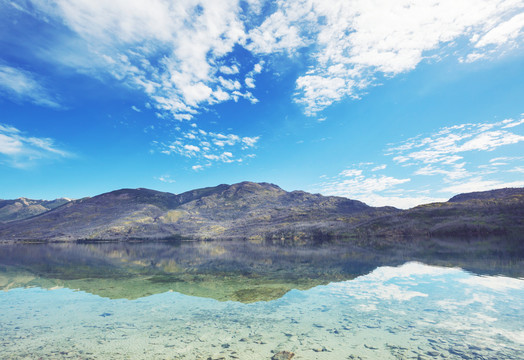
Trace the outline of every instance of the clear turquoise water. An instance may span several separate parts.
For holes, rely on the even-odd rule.
[[[295,359],[522,359],[524,352],[524,279],[518,277],[477,275],[455,267],[439,267],[411,261],[397,266],[380,266],[368,273],[352,279],[314,286],[306,290],[292,290],[273,300],[248,303],[215,300],[212,295],[200,297],[169,291],[132,299],[103,297],[72,288],[16,285],[24,275],[32,282],[35,278],[35,270],[27,267],[13,276],[13,268],[4,266],[0,284],[4,290],[0,294],[0,359],[64,359],[270,359],[274,353],[285,350],[295,353]]]

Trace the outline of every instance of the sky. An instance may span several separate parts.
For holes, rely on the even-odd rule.
[[[80,198],[123,188],[147,188],[178,193],[197,188],[244,181],[271,182],[288,191],[299,190],[360,200],[370,205],[405,208],[436,201],[445,201],[457,193],[524,186],[524,0],[291,0],[285,1],[237,0],[0,0],[0,198],[54,199],[59,197]]]

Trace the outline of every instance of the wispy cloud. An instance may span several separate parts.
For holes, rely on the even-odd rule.
[[[474,35],[475,48],[483,48],[490,45],[496,45],[496,46],[508,43],[516,47],[515,41],[521,36],[522,31],[524,28],[524,12],[511,17],[505,21],[498,23],[481,36],[477,34]]]
[[[371,169],[371,171],[378,171],[386,169],[387,165],[385,164],[381,164],[383,165],[379,165]]]
[[[37,105],[55,108],[59,108],[60,105],[55,97],[51,94],[49,90],[44,87],[36,75],[24,70],[0,64],[0,93],[16,101],[23,102],[29,102]]]
[[[383,161],[392,163],[377,165],[370,162],[355,164],[333,177],[323,176],[321,183],[312,186],[311,190],[320,192],[326,195],[335,195],[357,199],[376,206],[391,205],[402,208],[409,208],[420,204],[446,200],[451,196],[462,192],[482,191],[506,187],[524,187],[524,181],[514,177],[524,172],[523,156],[507,156],[487,155],[496,153],[500,149],[511,145],[518,146],[524,141],[524,136],[519,133],[522,120],[508,119],[491,123],[469,123],[442,128],[429,135],[424,136],[420,135],[394,145],[390,145],[386,151]],[[386,168],[388,172],[405,174],[399,177],[386,174]]]
[[[505,129],[517,127],[522,124],[522,120],[507,119],[502,121],[491,123],[471,123],[442,128],[435,133],[427,136],[420,136],[409,139],[401,143],[388,148],[386,155],[393,156],[393,161],[405,167],[416,167],[414,174],[419,175],[444,175],[444,180],[449,182],[473,176],[477,174],[466,168],[467,162],[464,158],[468,152],[490,152],[500,147],[519,143],[524,141],[524,136]],[[491,161],[485,163],[493,165]]]
[[[56,147],[54,143],[53,139],[28,136],[17,128],[4,124],[0,124],[0,164],[18,168],[28,168],[38,164],[43,160],[54,160],[62,158],[72,157],[72,154]]]
[[[325,195],[341,196],[362,201],[373,206],[394,206],[402,208],[409,208],[424,203],[446,200],[444,198],[432,197],[419,192],[404,189],[400,186],[410,182],[411,178],[398,178],[382,174],[376,173],[386,168],[382,166],[376,166],[372,163],[362,163],[360,164],[355,164],[352,168],[344,170],[334,177],[330,178],[326,176],[322,176],[323,182],[312,186],[311,191],[320,192]]]
[[[453,193],[454,194],[477,191],[484,191],[501,188],[524,187],[524,181],[511,181],[485,180],[480,177],[469,179],[467,181],[452,185],[441,189],[441,192]]]
[[[155,179],[165,183],[174,183],[177,181],[173,179],[172,180],[171,176],[166,174],[167,175],[162,175],[158,177],[155,177]]]

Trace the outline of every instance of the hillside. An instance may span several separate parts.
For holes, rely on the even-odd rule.
[[[248,238],[262,240],[269,234],[289,234],[293,233],[305,238],[334,231],[355,215],[370,218],[379,214],[398,211],[392,208],[372,208],[360,202],[339,197],[330,197],[298,191],[288,192],[273,184],[244,182],[237,184],[220,186],[189,191],[178,195],[145,189],[123,189],[88,198],[73,201],[53,210],[31,218],[8,223],[0,226],[0,239],[7,240],[24,239],[53,240],[100,239],[188,237],[193,238]]]
[[[373,208],[361,202],[340,197],[325,196],[298,191],[288,192],[273,184],[263,183],[242,182],[242,183],[193,190],[178,195],[146,189],[123,189],[88,198],[70,201],[54,209],[29,218],[0,224],[0,239],[5,241],[28,240],[61,241],[91,239],[156,239],[175,238],[212,239],[247,239],[253,241],[276,240],[288,240],[296,242],[328,240],[334,238],[352,238],[357,239],[444,236],[506,235],[524,233],[524,189],[503,189],[490,192],[463,194],[454,197],[447,202],[423,205],[403,211],[391,207]]]
[[[462,194],[456,195],[446,202],[421,205],[411,209],[372,220],[359,226],[352,230],[353,234],[362,237],[420,237],[424,236],[439,237],[455,236],[466,237],[473,237],[491,235],[524,235],[524,188],[512,188]]]
[[[6,222],[28,218],[48,211],[67,203],[72,200],[66,198],[62,198],[49,201],[47,200],[36,200],[24,198],[20,198],[13,200],[0,200],[0,222]]]

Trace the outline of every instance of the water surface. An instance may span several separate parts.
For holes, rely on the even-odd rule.
[[[297,359],[518,359],[524,351],[524,287],[522,259],[516,252],[492,251],[466,246],[470,253],[450,252],[449,243],[445,242],[409,251],[360,249],[342,244],[298,247],[227,242],[59,244],[0,245],[0,312],[0,332],[1,358],[16,358],[217,359],[269,359],[279,351],[292,351]]]

